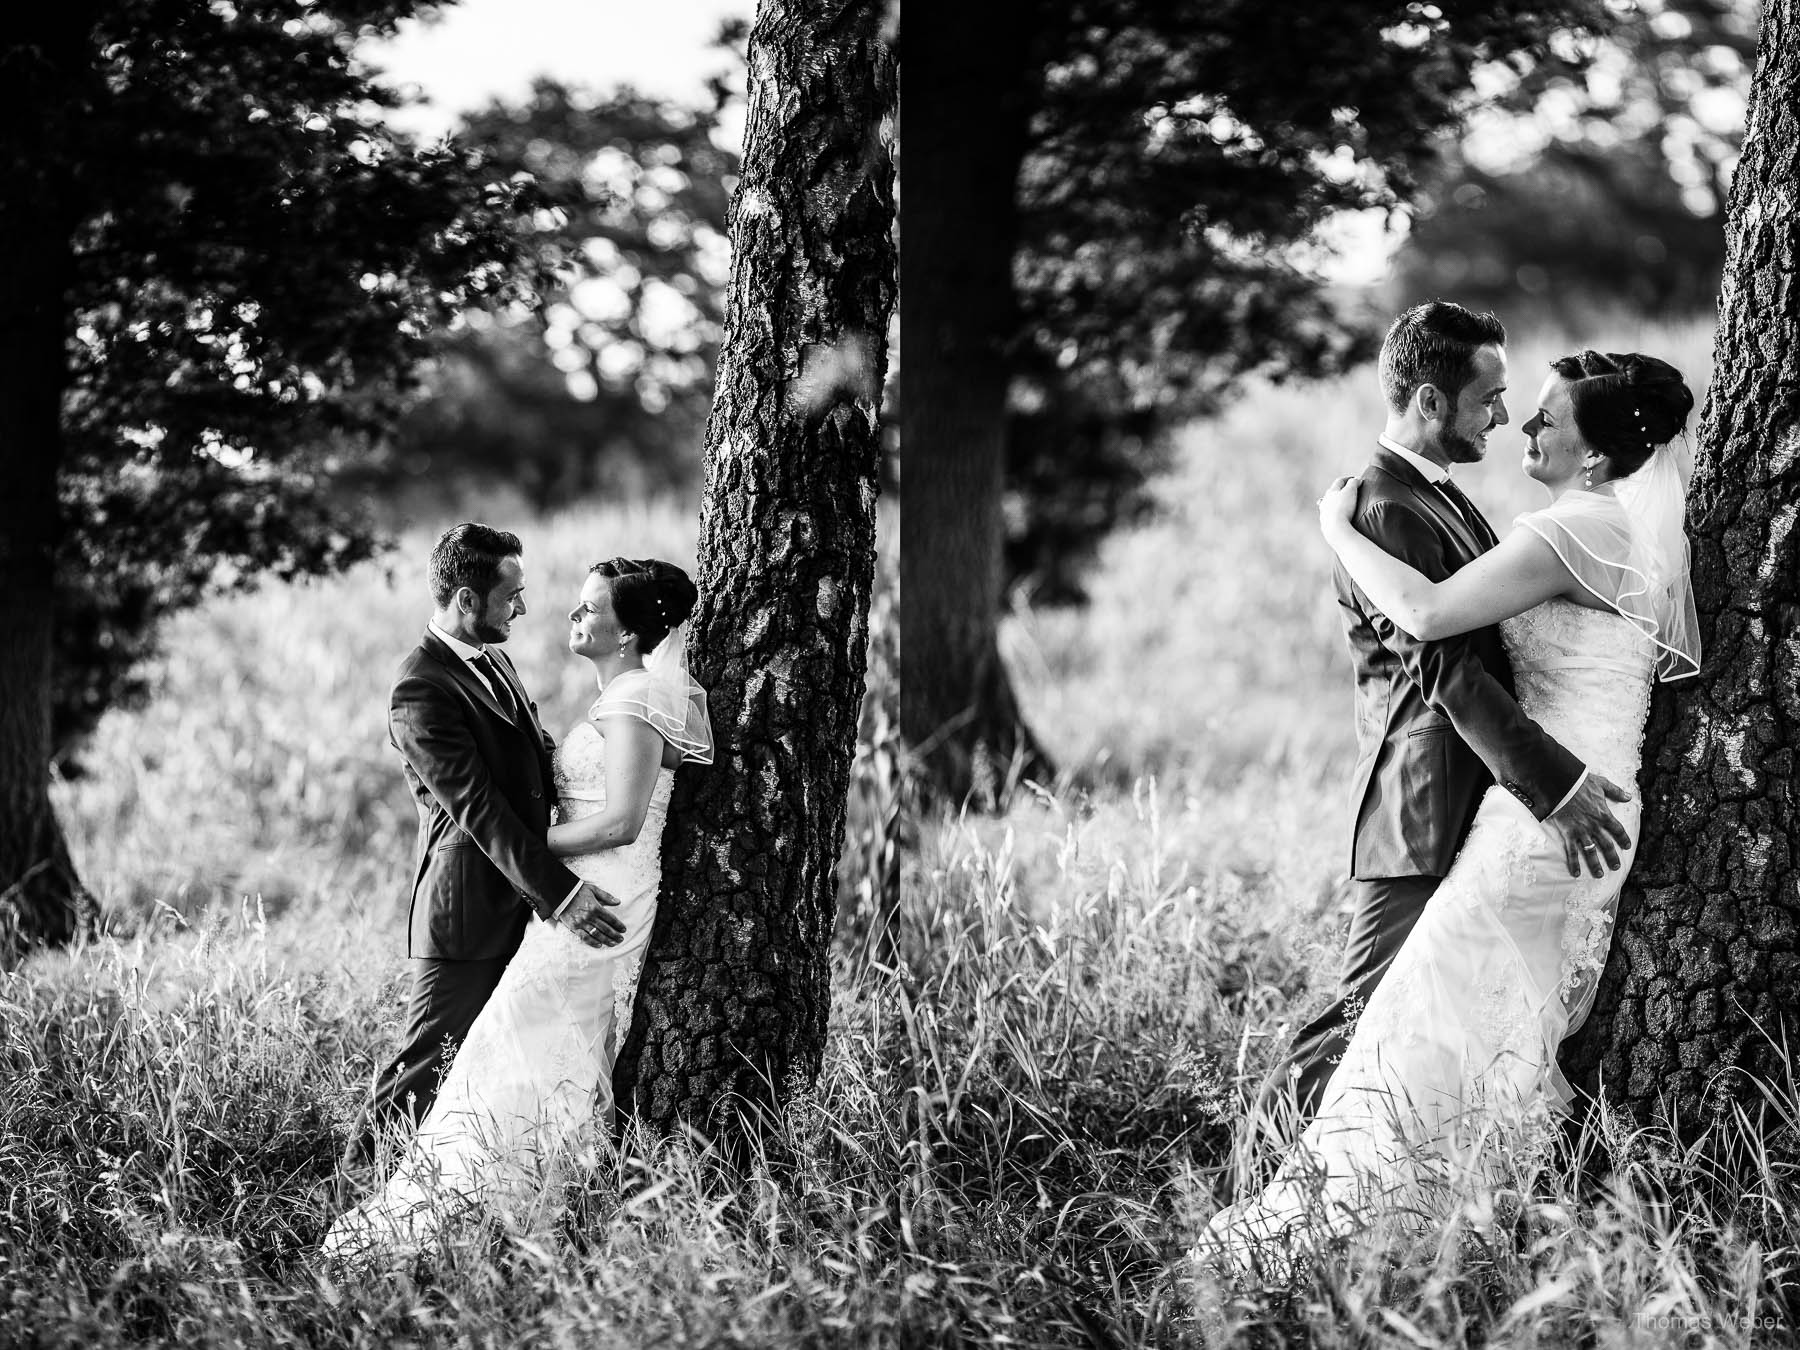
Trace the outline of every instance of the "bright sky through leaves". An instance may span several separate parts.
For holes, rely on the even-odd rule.
[[[730,55],[712,44],[722,21],[752,17],[752,0],[681,0],[677,3],[646,5],[615,0],[464,0],[444,8],[435,22],[405,21],[394,41],[365,47],[363,57],[386,72],[389,84],[416,84],[429,104],[396,113],[394,123],[429,136],[450,130],[458,114],[481,107],[495,99],[523,99],[535,77],[548,75],[569,85],[601,91],[629,82],[645,93],[697,103],[707,97],[706,79],[730,67]],[[731,130],[741,139],[741,120]]]

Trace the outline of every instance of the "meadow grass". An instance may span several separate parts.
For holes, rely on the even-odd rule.
[[[1761,1345],[1787,1344],[1796,1188],[1760,1120],[1719,1127],[1749,1164],[1733,1172],[1657,1148],[1594,1150],[1617,1165],[1536,1173],[1519,1157],[1516,1200],[1476,1195],[1440,1230],[1345,1246],[1290,1289],[1233,1291],[1197,1322],[1184,1254],[1236,1175],[1268,1167],[1241,1126],[1245,1097],[1332,981],[1345,913],[1340,881],[1348,684],[1311,519],[1319,484],[1362,452],[1341,439],[1366,400],[1354,381],[1257,395],[1220,427],[1194,429],[1165,493],[1171,514],[1109,547],[1088,614],[1024,616],[1007,633],[1039,731],[1077,775],[1020,790],[998,818],[940,812],[917,822],[896,893],[877,878],[896,847],[893,721],[881,698],[866,706],[824,1071],[766,1160],[727,1170],[679,1141],[634,1140],[582,1176],[550,1231],[456,1230],[435,1260],[385,1278],[342,1279],[313,1257],[326,1225],[347,1202],[333,1159],[372,1069],[394,1045],[404,976],[400,931],[413,821],[380,720],[391,663],[420,626],[419,528],[387,569],[213,606],[172,629],[157,703],[104,723],[87,778],[58,788],[81,866],[116,915],[110,938],[0,976],[1,1345],[569,1346]],[[538,616],[601,553],[683,554],[691,524],[662,509],[566,513],[522,532]],[[553,728],[578,717],[588,692],[559,653],[560,625],[525,622],[512,647]],[[891,692],[896,664],[891,590],[878,597],[873,680]],[[1791,1083],[1770,1086],[1775,1117],[1800,1122],[1800,1094]]]
[[[1354,752],[1350,672],[1314,502],[1326,483],[1365,464],[1383,415],[1372,367],[1335,381],[1254,391],[1216,421],[1187,428],[1158,494],[1159,517],[1105,545],[1085,611],[1018,611],[1001,636],[1028,718],[1062,769],[1055,783],[1025,786],[997,818],[940,813],[924,824],[909,897],[939,894],[946,914],[999,912],[1018,928],[1087,932],[1069,959],[1084,979],[1054,993],[1089,1030],[1090,1084],[1054,1086],[1063,1099],[1137,1081],[1141,1101],[1179,1100],[1187,1127],[1165,1136],[1114,1122],[1087,1142],[1126,1148],[1146,1179],[1128,1198],[1165,1248],[1190,1240],[1241,1178],[1266,1174],[1273,1161],[1244,1128],[1245,1107],[1296,1029],[1332,994],[1346,921],[1347,786]],[[1522,1202],[1478,1190],[1429,1234],[1384,1233],[1339,1249],[1290,1289],[1236,1291],[1209,1326],[1212,1338],[1275,1344],[1786,1344],[1792,1339],[1796,1231],[1790,1150],[1797,1092],[1793,1082],[1767,1086],[1768,1112],[1718,1123],[1701,1151],[1685,1152],[1602,1117],[1545,1171],[1531,1154],[1504,1158]],[[1579,346],[1652,352],[1676,363],[1702,398],[1710,377],[1710,325],[1608,316],[1584,333],[1515,333],[1510,353],[1512,425],[1493,435],[1486,463],[1459,470],[1459,480],[1500,528],[1545,497],[1520,471],[1521,433],[1551,359]],[[1171,1287],[1146,1248],[1115,1314],[1117,1327],[1147,1332]],[[969,1021],[967,996],[938,999],[954,1024]]]

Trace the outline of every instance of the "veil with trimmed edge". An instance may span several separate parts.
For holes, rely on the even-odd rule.
[[[1656,647],[1656,678],[1666,681],[1691,677],[1698,672],[1701,653],[1689,568],[1689,551],[1685,528],[1685,493],[1692,470],[1691,454],[1671,441],[1658,448],[1637,472],[1611,482],[1612,492],[1569,490],[1548,507],[1518,516],[1514,523],[1529,529],[1547,541],[1580,584],[1643,632]]]
[[[685,649],[687,623],[677,624],[645,658],[644,680],[618,678],[608,685],[593,710],[594,715],[630,715],[645,720],[682,754],[683,761],[705,765],[713,763],[714,745],[705,692],[689,675]]]

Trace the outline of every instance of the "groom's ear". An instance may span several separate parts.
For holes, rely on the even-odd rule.
[[[1449,413],[1449,404],[1440,388],[1433,383],[1427,382],[1420,385],[1414,392],[1413,402],[1420,415],[1427,420],[1437,421]]]

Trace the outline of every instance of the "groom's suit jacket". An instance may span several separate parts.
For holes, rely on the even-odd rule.
[[[1494,626],[1434,642],[1414,640],[1376,609],[1339,563],[1333,577],[1355,669],[1358,754],[1352,797],[1351,876],[1358,879],[1445,875],[1468,830],[1483,791],[1496,780],[1543,820],[1577,783],[1584,766],[1522,713],[1514,697],[1510,666]],[[1354,521],[1361,533],[1434,580],[1442,580],[1496,544],[1495,535],[1478,511],[1470,521],[1411,464],[1382,446],[1361,478]]]
[[[419,812],[418,857],[409,913],[409,956],[460,960],[507,958],[516,950],[531,910],[548,917],[579,881],[549,850],[545,840],[554,796],[550,742],[507,656],[494,645],[486,647],[516,700],[517,716],[507,710],[460,657],[428,629],[419,645],[401,662],[390,700],[389,737],[399,751]]]

